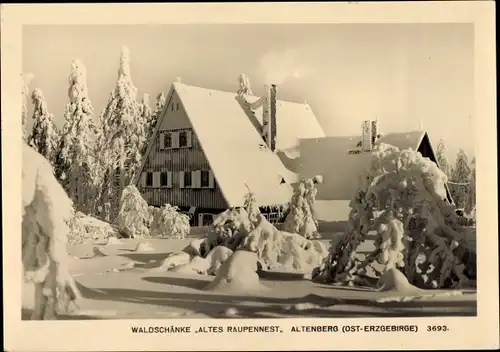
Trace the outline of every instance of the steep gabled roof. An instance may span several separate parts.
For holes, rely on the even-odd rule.
[[[277,155],[268,149],[256,128],[247,115],[240,103],[236,93],[213,90],[192,86],[176,82],[170,90],[164,110],[159,118],[146,153],[149,154],[162,121],[166,114],[166,109],[174,91],[176,92],[204,152],[223,195],[227,202],[229,207],[242,206],[244,202],[244,198],[248,191],[247,186],[255,195],[257,202],[263,206],[286,204],[290,199],[294,189],[289,185],[298,181],[298,175],[286,169]]]

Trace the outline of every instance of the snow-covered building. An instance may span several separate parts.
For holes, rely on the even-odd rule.
[[[324,137],[324,133],[309,105],[278,100],[276,85],[266,86],[265,97],[253,96],[202,88],[175,82],[171,86],[164,109],[160,116],[150,141],[135,183],[149,205],[160,206],[169,203],[192,215],[194,226],[211,222],[212,215],[233,207],[242,206],[249,189],[254,193],[258,203],[272,220],[280,215],[275,210],[288,203],[292,195],[293,185],[298,179],[298,175],[287,168],[280,157],[287,154],[299,145],[300,139]]]
[[[337,136],[318,138],[305,138],[300,141],[300,155],[291,160],[295,162],[294,170],[298,172],[301,178],[308,178],[317,175],[323,175],[323,182],[317,185],[318,192],[316,196],[316,214],[320,220],[343,223],[347,221],[350,209],[349,203],[359,186],[361,177],[365,177],[371,164],[371,150],[374,144],[383,143],[395,146],[401,150],[411,148],[418,151],[424,156],[437,163],[437,159],[428,134],[424,131],[411,131],[400,133],[389,133],[382,135],[375,133],[374,138],[362,138],[367,135],[363,131],[360,135],[351,137]],[[453,202],[450,192],[447,187],[447,201]]]

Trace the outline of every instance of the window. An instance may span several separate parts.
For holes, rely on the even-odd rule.
[[[152,187],[153,183],[153,173],[151,172],[147,172],[146,175],[146,186],[148,187]]]
[[[191,187],[192,185],[192,172],[185,172],[184,175],[184,187]]]
[[[164,148],[172,148],[172,137],[171,133],[165,133],[164,136]]]
[[[168,172],[161,172],[160,175],[160,186],[163,187],[168,187],[169,183],[168,174]]]
[[[201,173],[201,187],[203,188],[208,187],[210,186],[209,175],[209,171],[202,170]]]
[[[181,131],[179,134],[179,146],[180,148],[185,147],[189,146],[188,145],[187,131]]]
[[[179,108],[179,103],[176,103],[176,109],[178,112]]]
[[[174,111],[174,104],[172,103],[171,107],[171,111]]]

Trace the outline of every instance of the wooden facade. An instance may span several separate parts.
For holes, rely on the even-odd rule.
[[[173,90],[162,115],[160,127],[147,157],[138,183],[138,187],[145,200],[152,206],[162,206],[168,203],[179,207],[183,210],[195,207],[208,213],[216,213],[227,209],[227,204],[215,179],[205,154],[186,113],[185,109],[176,92]]]

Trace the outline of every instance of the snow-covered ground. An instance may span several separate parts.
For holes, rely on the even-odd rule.
[[[460,296],[446,296],[406,302],[376,302],[392,293],[376,292],[371,289],[344,287],[314,283],[306,279],[300,274],[272,271],[258,272],[262,288],[251,293],[245,292],[207,290],[206,286],[216,277],[171,271],[150,270],[160,266],[169,253],[178,252],[185,248],[193,239],[202,237],[207,228],[193,228],[191,234],[184,239],[151,239],[145,240],[150,245],[137,248],[141,241],[137,239],[127,239],[113,240],[113,244],[99,243],[78,244],[71,247],[69,269],[77,282],[83,298],[77,302],[79,308],[66,319],[143,319],[193,317],[234,318],[320,317],[461,316],[476,315],[476,292],[466,290]],[[26,284],[23,290],[23,319],[29,319],[33,302],[33,290]],[[339,234],[323,233],[321,241],[329,242]],[[369,241],[362,245],[361,252],[373,250],[373,243]]]

